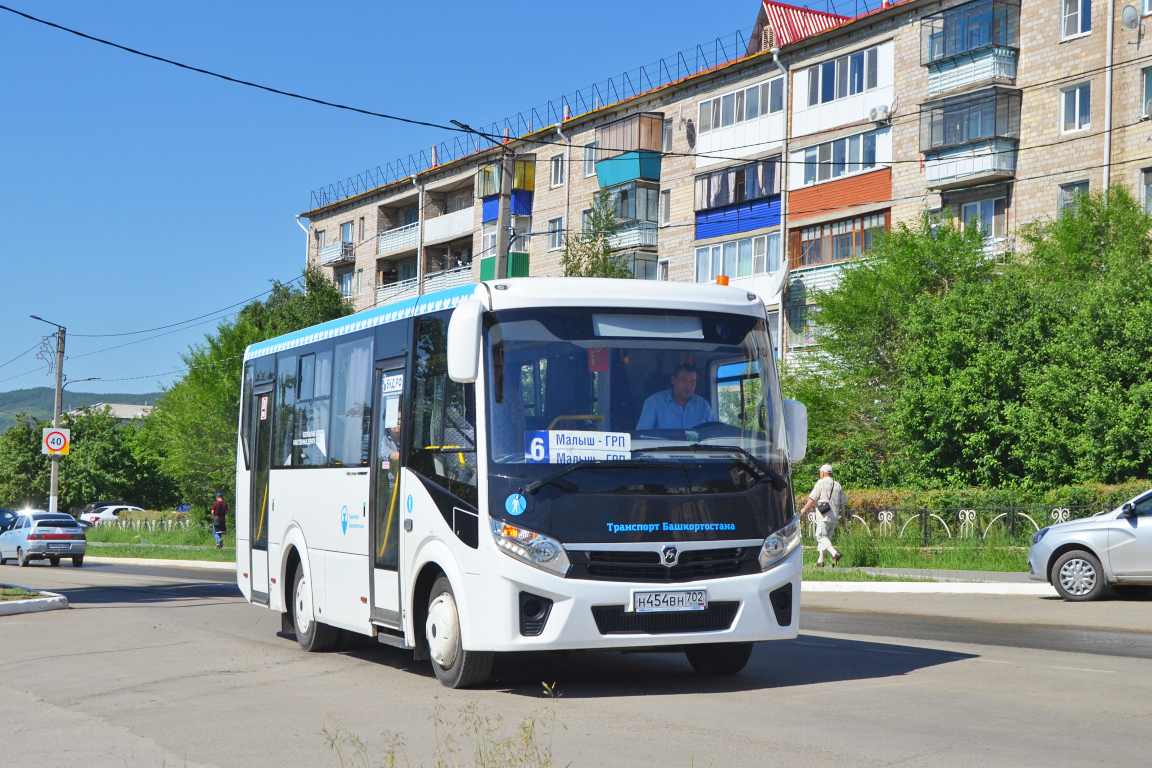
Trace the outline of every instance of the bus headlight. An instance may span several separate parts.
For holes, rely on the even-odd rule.
[[[798,518],[794,516],[788,524],[766,538],[759,557],[759,561],[763,570],[767,570],[782,561],[799,546],[801,539],[801,530]]]
[[[491,528],[496,545],[506,553],[536,567],[562,575],[570,568],[570,563],[560,542],[554,539],[494,518],[490,518]]]

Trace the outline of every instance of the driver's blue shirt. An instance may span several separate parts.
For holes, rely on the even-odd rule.
[[[640,417],[636,426],[636,430],[655,429],[690,429],[700,424],[714,421],[715,417],[709,403],[700,396],[693,394],[684,406],[680,406],[673,398],[671,388],[654,394],[646,398]]]

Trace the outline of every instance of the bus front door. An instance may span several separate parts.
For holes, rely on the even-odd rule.
[[[401,628],[400,586],[398,569],[400,532],[402,515],[398,489],[401,464],[401,427],[404,417],[402,410],[405,381],[404,357],[377,363],[375,378],[375,419],[372,456],[370,512],[372,619],[374,623],[397,629]]]
[[[272,384],[257,388],[253,391],[253,436],[252,445],[253,455],[250,496],[250,557],[251,593],[253,602],[267,604],[269,588],[268,559],[269,500],[273,402],[274,394]]]

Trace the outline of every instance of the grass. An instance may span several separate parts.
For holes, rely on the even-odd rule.
[[[34,591],[30,591],[19,587],[12,587],[0,586],[0,602],[14,601],[21,600],[32,599],[38,597],[39,593]]]
[[[228,547],[218,550],[213,547],[209,549],[189,549],[163,545],[141,544],[116,544],[90,548],[87,554],[92,557],[104,557],[211,561],[222,562],[234,562],[236,557],[235,550]]]
[[[152,531],[145,529],[124,528],[109,524],[91,526],[86,532],[88,542],[144,545],[215,546],[215,539],[209,525],[193,524],[187,527],[178,527],[171,530],[160,530]],[[235,547],[235,534],[229,531],[224,538],[226,547]]]
[[[1026,543],[1000,539],[949,539],[931,542],[926,547],[915,539],[871,535],[866,532],[853,531],[848,533],[838,532],[832,544],[842,553],[841,567],[905,568],[951,570],[1027,572],[1027,549]],[[804,541],[804,565],[814,564],[816,559],[815,542]]]

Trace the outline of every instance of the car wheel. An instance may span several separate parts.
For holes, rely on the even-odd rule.
[[[59,567],[60,563],[60,557],[50,557],[49,562],[52,567]]]
[[[73,567],[78,568],[82,567],[84,562],[84,555],[78,556],[72,556],[72,563]]]
[[[22,549],[18,547],[17,552],[17,562],[20,567],[27,567],[30,561],[25,555]]]
[[[1145,599],[1152,596],[1152,586],[1148,585],[1139,585],[1128,584],[1124,585],[1114,585],[1112,588],[1117,595],[1124,599]]]
[[[297,640],[303,650],[310,652],[320,652],[333,649],[339,637],[339,631],[335,628],[315,620],[310,583],[306,578],[303,566],[299,565],[296,570],[293,585],[292,614]]]
[[[1060,556],[1053,565],[1051,575],[1051,582],[1061,597],[1069,601],[1088,601],[1096,599],[1103,591],[1105,586],[1104,573],[1099,560],[1089,552],[1075,549]]]
[[[753,642],[741,642],[739,643],[721,643],[693,645],[686,648],[685,654],[692,667],[700,674],[711,676],[724,676],[737,674],[748,664],[753,648]]]
[[[472,687],[487,681],[491,673],[494,657],[494,653],[464,650],[462,646],[461,621],[451,585],[447,577],[441,576],[434,583],[430,595],[425,629],[433,671],[442,685],[455,689]]]

